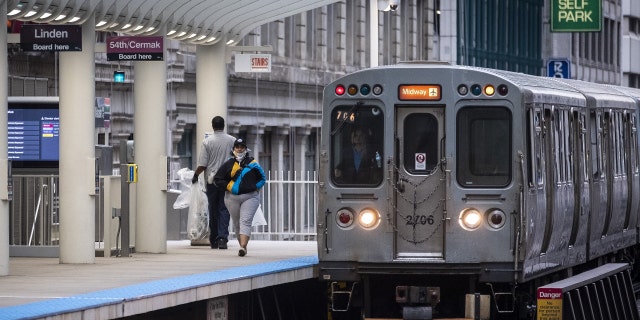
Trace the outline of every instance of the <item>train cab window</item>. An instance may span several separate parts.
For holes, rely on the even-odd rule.
[[[495,107],[468,107],[460,110],[457,117],[457,149],[457,182],[464,187],[503,187],[511,183],[511,145],[512,141],[511,134],[512,121],[510,112],[507,108]]]
[[[380,108],[376,106],[350,105],[337,107],[332,111],[331,130],[331,165],[333,169],[331,173],[332,180],[337,186],[352,187],[376,187],[382,182],[384,158],[383,150],[384,122],[384,117]]]

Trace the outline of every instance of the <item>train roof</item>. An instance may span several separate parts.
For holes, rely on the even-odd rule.
[[[588,104],[594,107],[617,107],[630,108],[634,106],[640,106],[640,89],[629,88],[570,79],[564,79],[532,75],[510,71],[479,67],[458,65],[453,65],[447,62],[435,61],[407,61],[392,65],[388,65],[357,71],[351,74],[357,74],[368,70],[393,69],[445,69],[466,71],[470,73],[477,72],[496,76],[515,86],[524,94],[525,98],[535,102],[559,103],[557,97],[562,97],[567,104],[578,106],[584,106]]]

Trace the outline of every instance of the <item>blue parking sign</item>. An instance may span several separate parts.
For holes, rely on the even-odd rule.
[[[570,64],[568,59],[549,59],[547,66],[547,76],[552,77],[569,79],[571,77],[570,72]]]

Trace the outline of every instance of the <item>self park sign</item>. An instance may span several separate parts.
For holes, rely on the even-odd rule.
[[[597,32],[601,31],[602,25],[602,0],[551,0],[551,32]]]

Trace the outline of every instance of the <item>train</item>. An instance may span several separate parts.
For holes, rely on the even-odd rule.
[[[490,319],[536,319],[536,287],[610,263],[627,263],[635,280],[639,253],[640,165],[638,121],[640,106],[640,90],[631,88],[439,62],[418,61],[371,68],[347,74],[325,86],[323,94],[322,127],[319,150],[318,239],[317,278],[326,284],[329,318],[336,319],[396,318],[423,319],[469,316],[479,298],[488,299]]]

